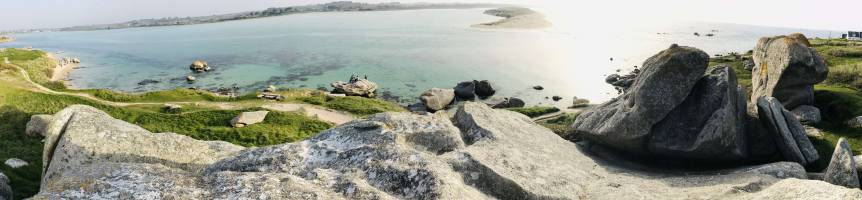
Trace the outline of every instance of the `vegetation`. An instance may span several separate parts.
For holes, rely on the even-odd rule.
[[[556,107],[536,106],[532,107],[518,108],[510,108],[506,109],[508,110],[520,113],[532,118],[560,111],[560,109]]]
[[[742,86],[750,91],[752,83],[751,82],[751,71],[745,69],[743,63],[745,58],[749,58],[753,55],[750,52],[743,55],[734,54],[715,57],[711,58],[709,66],[724,65],[729,65],[733,69],[737,76],[738,84]]]
[[[571,126],[579,115],[581,113],[577,112],[578,113],[565,113],[559,116],[546,120],[539,121],[538,124],[551,129],[555,133],[561,136],[567,135]]]
[[[180,89],[157,91],[149,92],[141,94],[131,94],[102,89],[96,89],[80,90],[80,92],[87,93],[104,100],[115,102],[134,102],[138,103],[149,102],[185,102],[204,101],[225,102],[230,101],[253,100],[257,99],[257,93],[251,93],[234,98],[216,95],[209,91],[180,88]]]
[[[384,112],[405,112],[405,109],[395,104],[381,100],[358,97],[340,97],[336,98],[328,97],[321,93],[317,93],[310,96],[296,98],[296,100],[309,104],[318,105],[337,110],[349,112],[357,115],[364,116]]]

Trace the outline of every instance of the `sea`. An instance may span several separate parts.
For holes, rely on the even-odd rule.
[[[604,83],[604,77],[613,73],[624,73],[640,66],[645,59],[674,44],[699,48],[712,55],[736,52],[743,53],[752,49],[760,37],[802,32],[809,37],[830,37],[833,32],[828,31],[703,22],[646,23],[632,22],[597,26],[593,23],[571,24],[550,19],[555,26],[547,29],[529,30],[472,28],[473,24],[496,21],[500,18],[483,14],[484,9],[433,9],[423,10],[360,12],[314,13],[196,25],[68,32],[44,32],[11,35],[17,39],[0,47],[31,47],[55,53],[59,57],[77,57],[83,62],[68,78],[67,83],[75,89],[102,88],[135,93],[189,87],[208,89],[235,87],[247,92],[261,90],[271,84],[283,88],[321,88],[337,81],[346,81],[353,75],[366,78],[380,85],[379,94],[386,94],[404,103],[417,101],[421,93],[430,88],[452,88],[460,81],[489,80],[498,91],[497,96],[523,98],[528,104],[566,106],[576,97],[588,99],[597,104],[618,96],[613,87]],[[188,67],[196,59],[207,61],[214,71],[194,74]],[[187,75],[197,76],[197,82],[190,84],[184,80]],[[140,85],[143,80],[155,80],[159,83]],[[564,99],[554,103],[551,96],[560,96]],[[542,86],[545,90],[534,90],[533,86]]]

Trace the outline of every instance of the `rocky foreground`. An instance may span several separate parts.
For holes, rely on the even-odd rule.
[[[483,104],[467,102],[450,110],[428,115],[401,113],[378,114],[325,131],[305,141],[258,148],[245,148],[223,142],[200,141],[172,133],[151,133],[137,126],[112,118],[106,113],[88,106],[72,106],[54,115],[42,132],[46,136],[44,161],[45,167],[41,190],[35,199],[81,198],[136,199],[238,199],[247,198],[292,199],[713,199],[722,198],[745,199],[779,199],[804,197],[808,199],[861,199],[862,191],[834,185],[820,181],[809,180],[802,166],[792,162],[782,162],[711,172],[665,172],[643,167],[628,167],[613,159],[607,160],[593,155],[589,148],[565,140],[521,114],[503,110],[495,110]]]

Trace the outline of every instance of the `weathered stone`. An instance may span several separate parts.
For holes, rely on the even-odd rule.
[[[744,99],[740,102],[736,75],[731,67],[724,65],[709,68],[703,78],[698,81],[686,99],[652,127],[651,134],[647,146],[650,153],[665,158],[681,158],[716,162],[721,161],[740,160],[748,157],[745,130],[745,112]]]
[[[331,93],[340,94],[344,94],[348,96],[356,96],[371,97],[375,96],[375,93],[378,87],[377,84],[366,79],[357,79],[347,83],[341,81],[330,84],[334,89]]]
[[[365,120],[351,122],[298,142],[244,150],[240,147],[218,149],[221,143],[194,141],[187,137],[170,134],[153,134],[127,123],[112,119],[107,114],[64,110],[55,118],[65,120],[54,124],[69,123],[60,134],[43,186],[34,199],[117,199],[130,198],[155,199],[167,197],[181,199],[535,199],[685,199],[695,197],[702,199],[761,199],[776,197],[802,197],[814,199],[862,198],[862,191],[849,189],[817,181],[805,180],[804,168],[794,163],[776,163],[715,172],[700,172],[693,176],[661,174],[657,169],[636,170],[615,165],[616,161],[590,155],[575,144],[564,140],[546,128],[539,126],[523,115],[505,110],[496,110],[479,103],[465,102],[452,117],[442,112],[432,115],[416,115],[405,113],[387,113],[374,115]]]
[[[577,97],[573,97],[573,105],[569,108],[577,108],[588,107],[590,103],[590,101],[586,99],[582,99]]]
[[[279,89],[275,86],[273,85],[269,85],[262,91],[265,92],[275,92]]]
[[[455,94],[453,89],[447,89],[433,88],[426,91],[420,96],[420,100],[424,103],[428,110],[434,111],[441,110],[445,109],[447,107],[453,102],[455,98]]]
[[[186,81],[190,83],[192,83],[196,81],[196,77],[192,76],[186,76]]]
[[[748,71],[752,71],[754,69],[755,65],[755,64],[752,58],[745,58],[743,61],[743,65],[744,69]]]
[[[686,99],[697,81],[701,79],[707,68],[709,56],[702,51],[694,48],[674,45],[669,48],[650,58],[644,62],[642,71],[628,90],[619,97],[586,111],[579,115],[572,128],[575,133],[595,142],[632,153],[639,154],[648,154],[647,145],[652,127]]]
[[[492,96],[496,93],[496,91],[493,87],[490,82],[486,80],[481,80],[483,81],[474,81],[475,87],[475,94],[480,98],[486,98]]]
[[[10,180],[9,179],[6,175],[1,172],[0,173],[0,200],[12,200],[13,198],[13,192],[9,184]]]
[[[182,113],[183,109],[184,108],[180,105],[176,104],[164,104],[164,107],[162,108],[163,112],[167,113],[176,114]]]
[[[821,120],[821,114],[819,109],[815,107],[806,105],[801,105],[791,111],[794,115],[800,122],[801,123],[805,125],[813,125],[819,123]]]
[[[475,99],[475,82],[473,81],[466,81],[464,82],[459,83],[453,88],[457,98],[463,100],[470,100]]]
[[[9,158],[3,163],[6,165],[14,169],[17,168],[23,167],[29,165],[29,163],[25,161],[18,158]]]
[[[43,137],[45,136],[45,132],[49,124],[53,120],[51,115],[32,115],[30,119],[26,125],[25,132],[28,136],[37,137]]]
[[[807,37],[800,33],[793,33],[788,35],[787,36],[787,37],[805,45],[807,47],[811,47],[811,45]]]
[[[256,111],[254,112],[244,112],[237,116],[231,120],[231,126],[238,128],[258,123],[263,122],[269,111]]]
[[[854,160],[857,173],[857,174],[859,177],[860,184],[862,184],[862,155],[857,155],[853,157],[853,161]]]
[[[199,72],[203,72],[210,71],[211,69],[208,65],[208,63],[204,61],[200,60],[195,60],[189,67],[191,71],[201,73]]]
[[[862,116],[859,116],[852,118],[846,121],[845,124],[847,126],[853,128],[862,128]]]
[[[785,160],[789,161],[796,162],[802,165],[807,165],[816,161],[819,157],[816,150],[806,135],[805,129],[793,115],[793,114],[786,110],[776,98],[772,97],[760,97],[757,102],[758,113],[761,121],[768,131],[772,134],[779,151]]]
[[[755,48],[753,54],[755,65],[752,75],[752,90],[751,102],[756,102],[759,97],[775,97],[788,109],[792,109],[802,105],[813,105],[814,96],[813,91],[814,84],[822,82],[828,74],[828,69],[824,60],[809,44],[798,36],[779,36],[768,38],[761,38]],[[750,110],[755,111],[754,105]]]
[[[552,99],[554,101],[559,101],[563,99],[561,96],[553,96]]]
[[[491,107],[493,108],[520,108],[525,107],[526,103],[522,100],[518,98],[514,97],[510,97],[512,98],[505,98],[503,101],[496,104]]]
[[[860,188],[860,182],[855,161],[852,153],[852,149],[845,138],[840,138],[833,153],[831,160],[824,174],[824,181],[834,184],[850,188]]]

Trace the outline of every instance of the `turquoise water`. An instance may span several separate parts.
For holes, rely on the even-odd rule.
[[[826,37],[828,32],[725,24],[698,23],[672,24],[633,24],[595,27],[553,21],[560,27],[541,30],[491,30],[471,28],[472,24],[493,21],[499,18],[482,14],[482,9],[377,12],[317,13],[199,25],[82,32],[55,32],[14,35],[16,41],[0,45],[0,47],[33,47],[54,52],[65,51],[60,56],[80,57],[83,65],[69,76],[69,83],[75,88],[105,88],[130,92],[137,92],[184,87],[212,88],[237,86],[246,91],[261,89],[270,84],[291,87],[318,88],[336,81],[346,81],[351,74],[366,75],[381,86],[381,92],[389,92],[411,102],[428,87],[448,88],[463,80],[491,80],[499,90],[500,96],[516,96],[524,98],[531,104],[554,104],[546,96],[560,95],[566,98],[560,105],[568,104],[573,96],[591,99],[596,103],[616,96],[612,87],[603,83],[603,77],[619,69],[627,70],[673,43],[698,47],[712,54],[748,51],[761,36],[803,32],[810,36]],[[216,71],[200,74],[192,74],[187,67],[195,59],[207,60]],[[716,37],[694,37],[693,32],[707,33],[716,29]],[[199,81],[190,85],[183,80],[186,75],[197,75]],[[146,79],[159,80],[158,84],[141,86],[136,83]],[[535,85],[543,85],[546,90],[538,91],[530,89]]]

